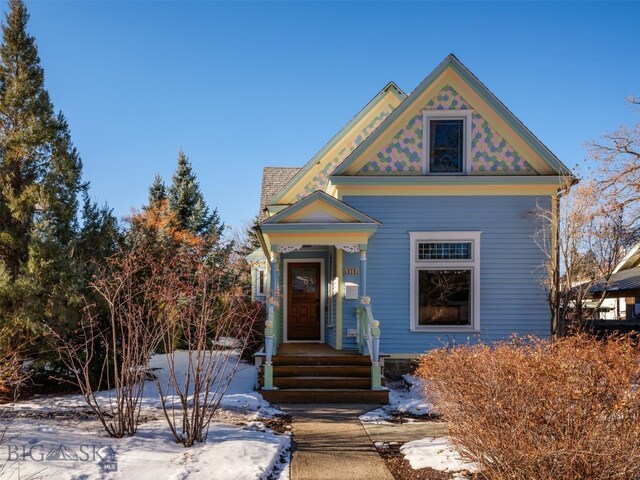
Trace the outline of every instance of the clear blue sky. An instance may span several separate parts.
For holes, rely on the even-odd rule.
[[[31,16],[29,30],[37,39],[48,88],[57,109],[62,110],[69,120],[73,139],[83,158],[85,179],[90,181],[93,198],[107,202],[120,217],[146,201],[147,189],[157,171],[169,182],[180,146],[193,163],[208,204],[216,206],[227,224],[237,225],[257,213],[262,166],[301,166],[391,79],[408,93],[449,53],[453,53],[570,168],[585,157],[584,142],[624,123],[630,124],[638,118],[624,100],[630,94],[640,95],[640,2],[425,2],[415,3],[321,2],[143,2],[45,1],[27,3]]]

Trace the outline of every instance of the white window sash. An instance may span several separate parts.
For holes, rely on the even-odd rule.
[[[480,328],[480,243],[481,231],[467,231],[465,232],[409,232],[410,240],[410,331],[415,332],[478,332]],[[418,270],[446,270],[449,269],[471,269],[471,303],[469,311],[471,318],[470,325],[459,326],[455,325],[448,326],[444,325],[431,326],[419,325],[419,311]],[[472,245],[472,252],[471,259],[441,260],[418,260],[418,243],[427,241],[442,242],[469,241]]]
[[[468,109],[449,109],[447,110],[423,110],[423,134],[422,173],[425,175],[468,175],[470,172],[471,164],[470,160],[471,154],[472,126],[472,110]],[[463,161],[462,172],[436,172],[432,173],[429,171],[430,147],[430,121],[439,119],[456,120],[463,120]]]

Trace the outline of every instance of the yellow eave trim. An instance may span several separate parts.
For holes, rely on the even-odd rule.
[[[264,233],[264,236],[270,246],[277,245],[324,245],[347,244],[367,244],[371,234],[361,232],[347,233],[333,233],[313,232],[307,233],[303,232],[287,233],[279,233],[273,232],[271,233]]]
[[[401,102],[396,95],[388,91],[371,110],[356,123],[348,134],[339,142],[335,145],[320,159],[316,165],[307,172],[290,188],[288,192],[279,199],[279,203],[284,204],[296,202],[296,196],[299,192],[301,188],[308,184],[318,172],[322,168],[326,165],[327,158],[332,159],[344,148],[353,141],[354,136],[354,132],[360,133],[365,125],[369,124],[371,119],[379,115],[386,106],[391,103],[395,109]]]
[[[525,195],[529,196],[546,195],[552,195],[556,193],[559,187],[558,185],[387,185],[379,184],[374,186],[370,185],[332,185],[332,189],[339,199],[349,196],[512,196]]]

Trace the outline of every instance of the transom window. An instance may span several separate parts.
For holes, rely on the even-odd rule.
[[[480,269],[479,253],[480,249],[480,232],[410,232],[410,248],[411,264],[410,269],[411,331],[474,331],[479,329]]]
[[[442,260],[465,259],[471,259],[471,252],[472,242],[418,242],[418,260]]]
[[[422,113],[424,118],[423,141],[424,148],[423,163],[423,174],[464,174],[468,172],[469,164],[468,159],[471,148],[471,129],[472,125],[471,110],[426,110]]]

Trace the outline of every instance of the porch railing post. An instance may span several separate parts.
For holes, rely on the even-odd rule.
[[[382,388],[381,383],[381,368],[379,355],[380,333],[379,321],[374,320],[371,326],[372,346],[371,359],[372,357],[371,380],[371,386],[372,390],[377,390]]]
[[[272,315],[268,315],[268,318],[265,324],[265,344],[266,360],[264,368],[264,381],[263,390],[273,390],[273,370],[272,357],[274,340],[273,331],[273,324],[271,319],[269,319]],[[268,305],[269,312],[272,312],[274,307],[273,305]]]

